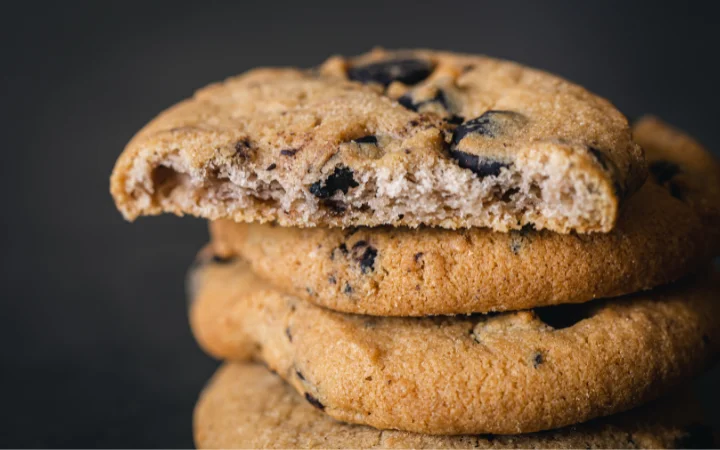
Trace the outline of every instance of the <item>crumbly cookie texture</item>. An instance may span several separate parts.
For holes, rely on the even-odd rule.
[[[396,51],[377,50],[356,58],[333,57],[314,70],[282,69],[258,69],[203,89],[159,115],[133,138],[117,162],[110,182],[116,204],[127,219],[164,212],[238,221],[277,222],[285,226],[431,225],[454,229],[481,225],[502,232],[528,225],[558,232],[608,232],[615,226],[621,202],[643,183],[647,170],[641,148],[633,143],[626,118],[608,102],[556,76],[508,62],[485,57],[424,50]]]
[[[706,226],[708,236],[718,241],[720,237],[720,165],[710,152],[691,136],[653,116],[646,116],[638,120],[632,127],[634,140],[645,149],[652,180],[663,186],[675,197],[692,206],[699,214]]]
[[[653,176],[628,202],[614,230],[607,234],[579,235],[524,229],[504,234],[478,228],[456,231],[425,227],[413,230],[403,227],[361,228],[285,228],[264,224],[244,224],[222,219],[211,224],[211,236],[216,253],[223,256],[238,254],[250,262],[254,271],[286,291],[314,303],[340,311],[385,316],[414,316],[514,310],[555,304],[584,302],[596,298],[612,297],[652,288],[675,280],[706,262],[720,243],[720,176],[713,156],[688,136],[653,118],[644,118],[634,128],[636,137],[646,150]]]
[[[339,423],[320,411],[277,377],[259,365],[235,363],[222,366],[202,393],[195,410],[193,427],[197,448],[346,448],[369,449],[394,448],[586,448],[712,448],[715,444],[711,428],[703,424],[696,401],[689,392],[679,392],[638,409],[614,416],[559,430],[522,435],[482,435],[436,436],[389,430],[378,430],[371,427]]]
[[[260,359],[284,378],[313,405],[339,420],[382,428],[433,434],[513,434],[552,429],[627,410],[654,398],[716,360],[720,346],[718,283],[709,279],[626,298],[500,314],[427,318],[390,318],[336,313],[282,293],[254,275],[244,261],[201,262],[190,277],[191,325],[198,341],[209,354],[229,360]]]

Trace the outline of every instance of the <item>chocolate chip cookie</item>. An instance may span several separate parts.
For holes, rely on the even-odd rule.
[[[235,363],[222,366],[202,393],[194,412],[194,435],[197,448],[355,448],[359,449],[400,448],[674,448],[713,448],[715,444],[711,428],[703,424],[695,400],[684,391],[629,412],[579,425],[558,430],[522,435],[484,435],[432,436],[399,431],[379,430],[370,427],[340,423],[324,414],[277,377],[258,365]]]
[[[211,224],[212,243],[219,255],[239,254],[249,261],[254,271],[288,292],[319,305],[346,312],[391,316],[414,316],[514,310],[555,304],[583,302],[596,298],[612,297],[647,289],[676,280],[707,260],[720,240],[720,178],[713,157],[688,136],[654,119],[642,119],[635,129],[636,138],[644,144],[654,175],[629,201],[614,230],[606,234],[581,235],[573,233],[565,235],[529,227],[507,233],[498,233],[486,229],[450,230],[427,228],[412,229],[397,227],[336,229],[330,228],[285,228],[262,224],[244,224],[223,219]]]
[[[210,219],[262,222],[275,221],[284,226],[328,226],[429,225],[455,229],[482,225],[498,231],[519,230],[526,226],[560,232],[609,232],[614,226],[622,204],[644,181],[647,171],[641,149],[632,141],[627,119],[608,102],[561,78],[510,62],[485,57],[424,50],[396,51],[376,50],[356,58],[333,57],[315,69],[258,69],[203,89],[159,115],[133,138],[115,165],[110,188],[120,211],[129,219],[159,213],[191,214]]]
[[[632,128],[634,138],[645,150],[652,179],[657,183],[663,186],[675,197],[692,206],[699,214],[706,226],[707,232],[717,240],[720,235],[720,165],[710,152],[691,136],[653,116],[646,116],[637,121]]]
[[[279,291],[250,272],[248,264],[238,259],[213,262],[205,254],[190,276],[191,326],[200,345],[213,356],[233,360],[260,359],[285,379],[314,406],[339,420],[382,428],[433,434],[516,434],[557,428],[624,411],[657,397],[682,380],[700,372],[716,360],[720,346],[720,312],[718,280],[709,275],[645,294],[622,298],[496,314],[425,318],[395,318],[352,315],[326,310]]]

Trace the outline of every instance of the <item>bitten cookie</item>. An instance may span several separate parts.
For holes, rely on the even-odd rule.
[[[194,97],[170,108],[142,129],[130,142],[116,164],[111,181],[111,191],[121,212],[129,219],[164,212],[255,222],[275,221],[286,226],[431,225],[454,229],[481,225],[502,232],[528,225],[558,232],[608,232],[614,227],[622,201],[643,183],[647,170],[641,149],[632,141],[627,119],[608,102],[556,76],[508,62],[485,57],[424,50],[392,51],[377,50],[356,58],[333,57],[314,70],[284,69],[258,69],[200,90]]]
[[[427,318],[394,318],[351,315],[326,310],[276,290],[253,274],[242,260],[211,262],[206,254],[190,276],[191,326],[200,345],[213,356],[233,360],[260,359],[291,383],[309,401],[336,419],[387,429],[396,429],[432,434],[515,434],[556,428],[623,411],[657,397],[673,385],[697,373],[717,359],[720,340],[717,280],[699,279],[647,294],[617,299],[499,314]]]
[[[687,136],[653,119],[644,119],[636,126],[636,136],[646,147],[654,176],[627,204],[615,229],[607,234],[567,235],[529,229],[502,233],[477,228],[456,231],[428,228],[355,228],[343,230],[330,228],[286,228],[221,220],[211,223],[211,236],[216,253],[226,256],[240,254],[252,264],[253,270],[286,291],[319,305],[346,312],[388,316],[415,316],[513,310],[556,304],[584,302],[596,298],[612,297],[647,289],[674,281],[706,261],[720,240],[720,183],[716,164],[710,154]]]
[[[194,413],[194,435],[197,448],[346,448],[369,449],[394,448],[677,448],[712,448],[715,444],[711,428],[702,424],[696,403],[683,392],[626,413],[559,430],[522,435],[434,436],[397,431],[379,430],[368,427],[337,422],[321,412],[282,381],[261,366],[248,364],[226,364],[220,368],[201,395]]]

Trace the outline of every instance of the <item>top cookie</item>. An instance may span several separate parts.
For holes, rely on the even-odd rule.
[[[508,62],[484,57],[423,50],[399,51],[376,50],[356,58],[333,57],[314,70],[282,69],[258,69],[204,89],[161,114],[134,137],[116,163],[110,186],[119,210],[129,219],[164,212],[246,221],[275,221],[284,226],[431,225],[454,229],[481,225],[502,232],[528,225],[560,232],[609,232],[614,226],[621,202],[641,185],[647,175],[642,150],[633,142],[626,118],[605,100],[556,76]]]

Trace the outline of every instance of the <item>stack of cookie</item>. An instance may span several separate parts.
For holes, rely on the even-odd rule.
[[[195,438],[200,447],[665,447],[712,446],[712,433],[698,424],[697,409],[678,387],[714,362],[720,348],[720,312],[717,269],[709,267],[720,240],[720,169],[711,156],[691,138],[653,118],[641,119],[631,131],[626,119],[608,102],[558,77],[505,61],[441,52],[376,50],[356,58],[333,57],[316,69],[259,69],[200,90],[196,95],[164,112],[136,135],[118,161],[110,185],[116,204],[127,219],[166,212],[210,218],[211,244],[201,251],[188,279],[192,327],[199,342],[209,354],[228,360],[202,394],[195,413]]]

